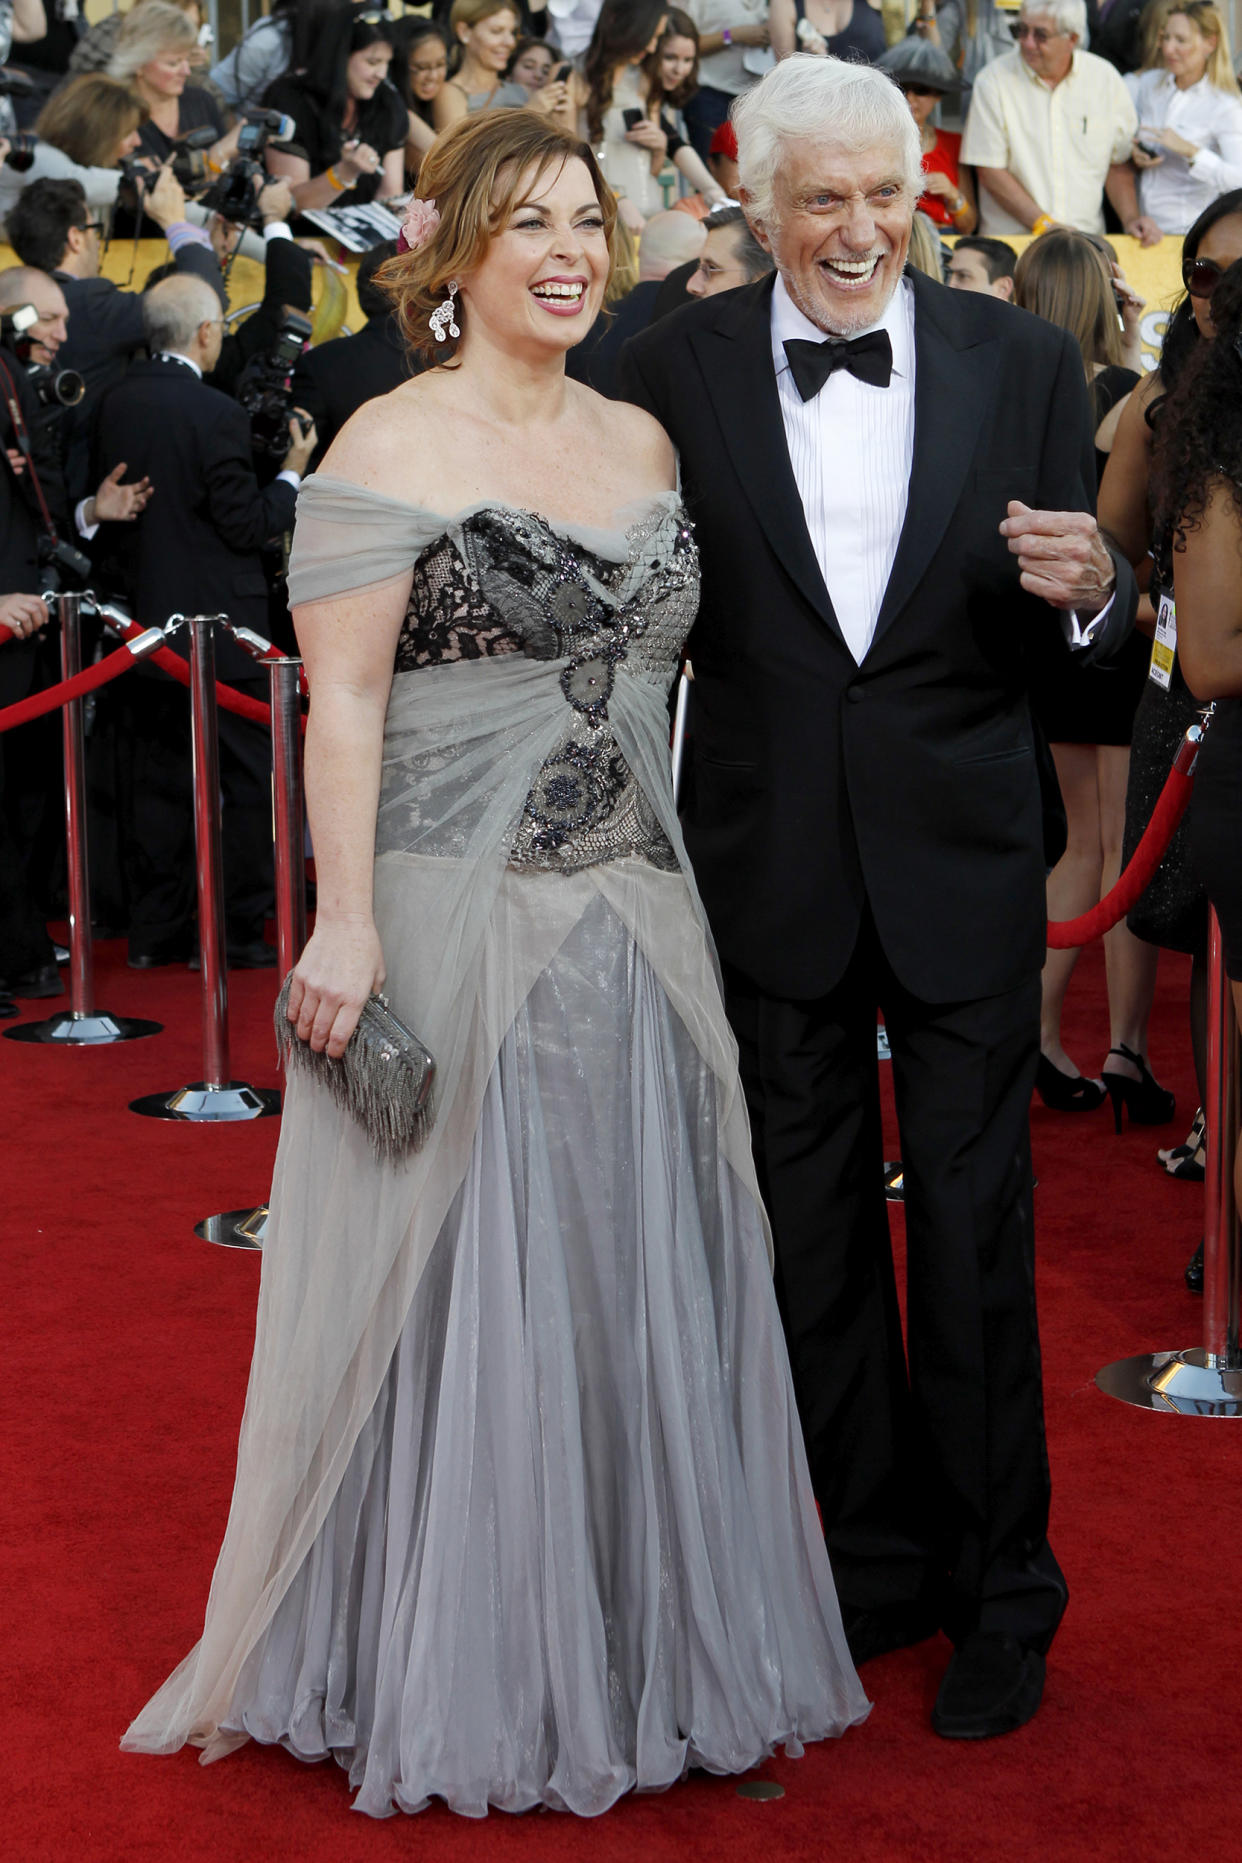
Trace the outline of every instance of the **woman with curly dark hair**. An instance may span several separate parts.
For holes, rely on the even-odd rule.
[[[1208,303],[1214,340],[1200,345],[1166,404],[1153,453],[1153,502],[1157,525],[1168,541],[1176,647],[1184,678],[1195,699],[1216,701],[1215,714],[1200,756],[1190,816],[1190,859],[1218,916],[1237,1018],[1242,1028],[1242,260],[1223,272]],[[1236,1191],[1242,1202],[1242,1145],[1234,1161]]]
[[[1146,376],[1126,403],[1100,490],[1098,519],[1136,566],[1153,559],[1152,586],[1142,605],[1138,625],[1152,635],[1161,594],[1172,594],[1171,567],[1152,517],[1151,480],[1153,442],[1168,401],[1205,340],[1214,340],[1209,301],[1216,282],[1242,254],[1242,189],[1214,201],[1191,227],[1182,245],[1182,270],[1187,292],[1176,307],[1164,337],[1159,370]],[[1188,852],[1189,824],[1183,821],[1151,883],[1127,919],[1131,931],[1151,944],[1191,955],[1190,1030],[1201,1103],[1205,1089],[1206,975],[1206,912],[1204,896]],[[1178,744],[1199,710],[1174,654],[1154,662],[1134,719],[1122,862],[1128,863],[1151,816]],[[1158,1152],[1159,1163],[1172,1175],[1201,1182],[1206,1138],[1200,1112],[1183,1144]],[[1202,1290],[1201,1252],[1197,1252],[1186,1271],[1192,1291]],[[1140,1067],[1130,1070],[1140,1091],[1144,1083]]]

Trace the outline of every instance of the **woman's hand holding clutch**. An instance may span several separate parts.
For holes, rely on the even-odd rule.
[[[386,973],[379,937],[371,916],[326,918],[320,913],[314,931],[292,973],[287,1015],[301,1040],[307,1041],[312,1049],[339,1060],[369,997],[382,990]]]

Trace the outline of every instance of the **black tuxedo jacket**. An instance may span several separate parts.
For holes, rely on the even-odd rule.
[[[931,1003],[990,996],[1012,987],[1042,965],[1045,919],[1040,797],[1023,663],[1026,645],[1062,625],[1057,612],[1026,593],[998,527],[1012,498],[1043,509],[1093,509],[1092,425],[1078,349],[1061,329],[980,294],[956,292],[915,274],[915,437],[907,514],[872,645],[859,667],[844,644],[810,540],[785,441],[770,345],[771,278],[679,310],[630,343],[621,361],[621,389],[659,418],[679,450],[686,503],[696,527],[703,572],[702,602],[689,645],[694,671],[694,796],[685,824],[687,844],[722,957],[771,995],[806,999],[827,993],[844,973],[868,904],[886,955],[904,986]],[[1118,563],[1118,597],[1090,657],[1112,652],[1131,627],[1136,598],[1129,566]]]
[[[391,391],[417,372],[392,314],[371,317],[357,333],[305,351],[295,368],[292,385],[293,402],[313,416],[320,442],[312,465],[317,465],[334,438],[354,412],[368,400]]]
[[[268,585],[259,554],[262,545],[292,525],[297,494],[282,480],[260,489],[252,464],[248,418],[237,403],[200,381],[189,367],[174,361],[151,359],[133,363],[125,379],[102,398],[96,430],[96,480],[124,459],[129,480],[149,474],[154,492],[148,507],[134,523],[107,525],[102,532],[104,561],[120,579],[143,625],[161,625],[171,613],[225,613],[234,622],[268,634]],[[218,671],[227,680],[254,674],[254,662],[222,635],[217,640]],[[188,649],[183,633],[172,644],[184,656]]]

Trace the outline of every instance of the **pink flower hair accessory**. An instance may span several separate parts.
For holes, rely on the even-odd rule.
[[[398,253],[406,251],[417,251],[430,242],[440,225],[440,217],[434,201],[415,197],[410,201],[398,235],[397,244]]]

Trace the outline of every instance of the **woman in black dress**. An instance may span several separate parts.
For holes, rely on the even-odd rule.
[[[279,78],[265,91],[264,105],[294,118],[296,153],[269,145],[266,154],[268,171],[289,183],[300,211],[358,204],[400,195],[404,186],[404,154],[409,128],[409,112],[387,74],[393,57],[393,22],[359,6],[345,5],[333,8],[319,24],[305,71]]]
[[[888,48],[879,8],[868,0],[772,0],[769,14],[772,45],[778,59],[797,51],[862,63],[875,63]]]
[[[1182,246],[1182,270],[1187,292],[1175,309],[1164,338],[1159,371],[1146,376],[1123,412],[1099,499],[1099,521],[1136,566],[1153,560],[1150,599],[1144,603],[1138,624],[1151,634],[1162,595],[1173,596],[1171,563],[1164,539],[1153,529],[1150,488],[1153,444],[1168,400],[1204,340],[1214,340],[1209,298],[1216,282],[1242,254],[1242,190],[1235,190],[1213,203],[1188,232]],[[1192,958],[1189,1004],[1191,1041],[1201,1104],[1204,1097],[1206,1065],[1206,901],[1189,853],[1189,821],[1182,821],[1152,881],[1128,917],[1130,930],[1156,947],[1188,953]],[[1176,650],[1167,679],[1148,676],[1135,718],[1123,857],[1128,863],[1148,823],[1182,735],[1198,716],[1201,706],[1186,685]],[[1185,1144],[1158,1153],[1161,1165],[1173,1175],[1202,1178],[1206,1135],[1199,1115]],[[1185,1271],[1192,1291],[1202,1291],[1201,1249]]]
[[[1149,649],[1142,636],[1134,636],[1107,670],[1082,667],[1061,638],[1049,635],[1032,654],[1031,685],[1034,714],[1051,747],[1067,818],[1067,849],[1047,880],[1049,920],[1068,920],[1091,908],[1110,888],[1120,872],[1132,723],[1146,677]],[[1133,1118],[1152,1122],[1172,1117],[1172,1099],[1146,1072],[1147,1028],[1155,987],[1157,954],[1121,924],[1105,937],[1111,1046],[1103,1079],[1083,1078],[1061,1045],[1062,1009],[1079,952],[1049,949],[1044,966],[1039,1091],[1046,1105],[1059,1110],[1089,1110],[1102,1104],[1107,1087],[1118,1113],[1126,1100]],[[1083,234],[1059,229],[1042,237],[1022,254],[1015,275],[1015,303],[1069,330],[1078,341],[1095,410],[1097,475],[1102,475],[1124,400],[1138,384],[1138,373],[1123,366],[1118,312],[1109,265],[1099,248]]]
[[[1209,301],[1215,340],[1200,346],[1166,404],[1154,447],[1153,500],[1158,523],[1168,539],[1176,617],[1177,650],[1187,685],[1198,701],[1216,700],[1215,713],[1200,756],[1190,814],[1190,861],[1218,916],[1235,1010],[1242,1027],[1242,386],[1242,262],[1234,262],[1222,276]],[[1242,1145],[1234,1161],[1236,1193],[1242,1201]]]

